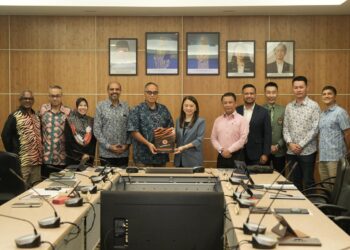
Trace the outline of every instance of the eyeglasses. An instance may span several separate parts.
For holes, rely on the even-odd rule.
[[[61,95],[49,95],[50,98],[61,98],[63,96]]]
[[[158,95],[159,92],[157,91],[146,91],[144,92],[148,95]]]

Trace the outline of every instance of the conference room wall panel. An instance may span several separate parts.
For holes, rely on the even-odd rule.
[[[32,91],[40,93],[47,93],[49,85],[58,84],[62,86],[64,92],[77,94],[80,93],[95,93],[95,53],[86,51],[11,51],[11,92],[19,92],[25,88],[32,89]]]
[[[108,38],[138,38],[138,49],[144,52],[145,48],[145,32],[179,32],[180,34],[179,41],[181,41],[182,33],[182,17],[97,17],[96,24],[97,29],[96,33],[97,41],[97,49],[104,50],[108,47]],[[182,46],[181,42],[180,44],[181,48]]]
[[[8,93],[9,89],[9,52],[5,50],[0,50],[0,91],[1,95],[5,95]]]
[[[2,130],[2,129],[8,116],[9,97],[8,95],[7,95],[1,95],[0,98],[0,122],[1,132]],[[1,139],[0,144],[0,150],[4,150],[3,144]]]
[[[0,49],[8,49],[9,47],[9,25],[8,21],[9,17],[7,16],[0,16],[0,28],[1,32],[0,41]]]
[[[296,49],[309,49],[313,50],[324,49],[349,49],[350,45],[349,29],[350,21],[349,16],[270,16],[270,40],[296,40]]]
[[[205,118],[207,123],[204,144],[204,158],[206,166],[215,166],[216,154],[212,147],[209,139],[213,123],[216,117],[222,113],[220,98],[224,92],[231,91],[237,93],[237,105],[242,104],[241,88],[244,83],[252,83],[256,85],[258,94],[257,103],[264,104],[263,87],[268,80],[278,82],[280,91],[279,103],[286,104],[293,99],[291,78],[265,78],[265,40],[294,40],[296,45],[295,56],[295,75],[306,75],[309,79],[309,95],[321,104],[320,93],[323,86],[329,82],[338,88],[338,103],[349,110],[350,58],[350,16],[235,16],[213,17],[150,17],[36,16],[0,16],[0,96],[0,124],[1,128],[9,113],[18,106],[18,93],[27,88],[33,90],[36,100],[34,107],[37,111],[41,104],[48,102],[47,92],[49,84],[58,84],[62,86],[64,95],[63,99],[65,104],[74,108],[76,97],[85,96],[89,102],[89,114],[94,115],[97,102],[107,98],[106,85],[111,80],[118,80],[123,86],[121,99],[128,101],[131,106],[135,106],[144,100],[143,86],[145,82],[152,81],[157,82],[160,87],[159,101],[167,105],[175,121],[179,114],[181,101],[184,95],[196,95],[200,105],[200,115]],[[145,75],[145,32],[179,32],[179,75]],[[220,75],[186,75],[186,32],[220,32]],[[138,38],[138,74],[134,76],[110,76],[108,66],[108,38]],[[256,55],[255,60],[256,70],[254,78],[226,78],[226,40],[256,40]]]
[[[38,50],[36,49],[59,50],[78,50],[95,49],[95,17],[81,17],[49,16],[11,16],[10,22],[11,36],[11,49],[31,49]]]

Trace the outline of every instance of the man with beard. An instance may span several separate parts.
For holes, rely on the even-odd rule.
[[[96,108],[96,112],[94,122],[94,134],[99,144],[99,150],[101,165],[109,164],[113,166],[124,167],[128,167],[130,139],[127,132],[127,124],[129,113],[129,108],[127,103],[119,100],[122,89],[120,82],[110,82],[107,87],[109,98],[106,100],[99,102]]]
[[[271,142],[272,138],[271,123],[270,117],[268,111],[263,107],[255,103],[256,99],[256,89],[254,85],[250,84],[245,84],[242,88],[242,94],[244,102],[244,105],[237,107],[237,112],[245,117],[249,123],[249,129],[248,140],[245,146],[244,151],[245,161],[247,165],[267,165],[269,156],[271,151]]]

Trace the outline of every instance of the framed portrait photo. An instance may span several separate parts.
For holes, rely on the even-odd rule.
[[[109,75],[137,75],[137,39],[131,38],[109,38]]]
[[[295,61],[295,41],[266,41],[266,49],[265,47],[266,54],[265,59],[266,57],[265,70],[266,74],[266,78],[290,78],[294,77]]]
[[[229,78],[238,77],[236,78],[251,77],[255,77],[255,41],[238,41],[232,40],[234,41],[227,41],[226,46],[226,53],[227,59],[226,63],[227,67],[227,77]]]
[[[220,46],[219,37],[219,32],[187,32],[187,75],[219,75],[219,62],[220,64],[219,55],[219,44]]]
[[[177,75],[179,71],[179,65],[178,54],[179,46],[178,48],[179,32],[166,32],[162,33],[156,32],[146,32],[146,75]]]

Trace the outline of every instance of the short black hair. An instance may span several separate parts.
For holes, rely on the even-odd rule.
[[[293,85],[295,81],[303,81],[307,87],[307,82],[308,82],[307,78],[304,76],[297,76],[293,78],[292,83]]]
[[[252,84],[248,83],[248,84],[243,85],[242,89],[242,93],[244,89],[249,88],[254,88],[254,89],[256,93],[256,87]]]
[[[334,95],[337,95],[337,91],[335,87],[331,85],[325,85],[327,86],[323,87],[322,92],[326,90],[328,90],[332,91]]]
[[[278,86],[277,83],[273,82],[269,82],[265,84],[264,89],[265,91],[267,87],[276,87],[277,91],[278,90]]]
[[[233,97],[234,101],[236,101],[236,95],[232,92],[227,92],[223,94],[221,98],[221,100],[222,102],[224,97],[229,97],[229,96]]]

